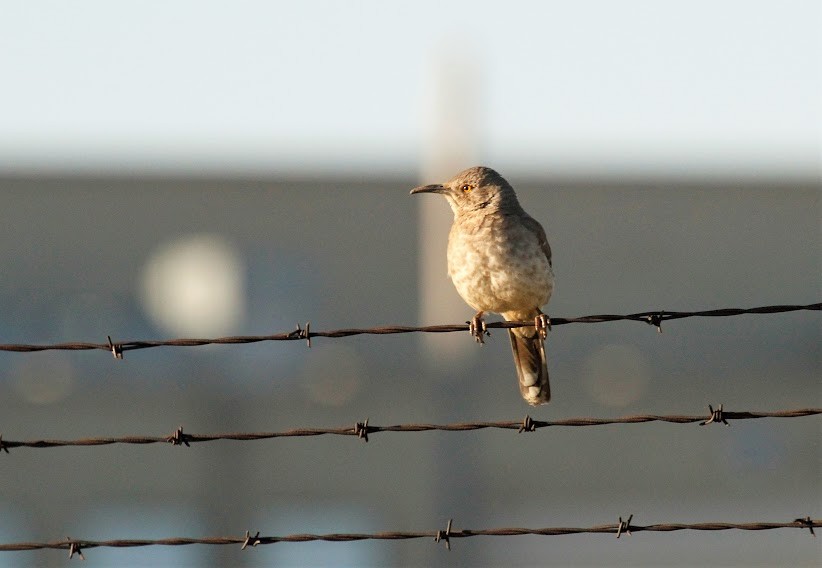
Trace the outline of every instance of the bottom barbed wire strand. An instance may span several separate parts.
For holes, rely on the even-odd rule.
[[[99,547],[118,548],[131,548],[151,546],[238,545],[245,549],[250,542],[254,546],[281,543],[312,542],[351,542],[369,540],[398,540],[433,539],[438,542],[443,541],[450,546],[450,540],[483,536],[507,537],[512,536],[556,536],[578,534],[625,534],[645,532],[708,531],[763,531],[779,529],[810,529],[822,527],[822,520],[807,517],[788,522],[765,522],[743,523],[711,522],[686,524],[682,523],[672,523],[645,525],[632,525],[629,521],[583,528],[573,527],[462,529],[453,529],[450,520],[446,531],[356,533],[296,534],[281,536],[260,536],[259,532],[252,538],[247,530],[245,535],[233,537],[139,539],[124,539],[100,541],[76,539],[67,539],[51,542],[27,542],[0,544],[0,551],[24,551],[54,549],[65,550],[75,554]]]

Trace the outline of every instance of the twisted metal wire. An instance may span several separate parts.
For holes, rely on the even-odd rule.
[[[101,541],[70,539],[48,542],[27,542],[0,544],[0,551],[25,551],[51,549],[68,550],[70,559],[76,554],[84,560],[82,551],[99,547],[128,548],[155,546],[217,545],[241,545],[243,550],[254,546],[291,542],[348,542],[370,540],[406,540],[430,538],[437,542],[444,542],[450,551],[451,539],[485,536],[509,537],[526,535],[553,536],[576,534],[614,534],[618,537],[640,532],[716,531],[738,530],[743,531],[761,531],[781,529],[808,529],[814,537],[814,528],[822,528],[822,520],[807,517],[788,522],[765,522],[743,523],[710,522],[686,524],[682,523],[669,523],[646,525],[633,525],[631,515],[626,522],[620,516],[619,523],[601,525],[584,528],[572,527],[470,529],[453,529],[451,520],[445,530],[404,532],[400,531],[369,533],[294,534],[283,536],[260,536],[259,532],[252,536],[249,531],[238,537],[227,536],[199,538],[127,539]]]
[[[583,417],[546,421],[534,420],[529,416],[519,421],[492,421],[439,424],[416,423],[382,426],[370,425],[367,420],[355,423],[353,427],[319,428],[303,428],[271,432],[244,432],[213,434],[193,434],[184,432],[182,425],[170,435],[156,436],[95,437],[70,440],[48,439],[21,441],[3,440],[0,434],[0,453],[19,447],[36,448],[49,448],[73,446],[102,446],[116,444],[130,444],[134,445],[159,444],[186,445],[222,440],[243,441],[253,441],[289,437],[306,437],[326,435],[355,436],[367,442],[369,435],[385,432],[424,432],[433,431],[462,432],[489,429],[515,430],[521,433],[549,427],[575,427],[658,422],[678,424],[698,423],[702,425],[713,423],[728,424],[727,420],[739,420],[769,418],[798,418],[822,414],[822,408],[797,409],[765,412],[733,411],[724,411],[721,405],[716,409],[709,405],[709,415],[634,415],[611,418]]]
[[[469,331],[468,323],[424,326],[406,326],[396,325],[366,328],[348,328],[325,331],[311,331],[308,323],[303,329],[298,325],[294,331],[265,335],[220,337],[208,339],[200,338],[183,338],[164,340],[127,340],[113,343],[109,337],[107,343],[71,342],[48,344],[0,344],[0,351],[17,352],[36,352],[54,350],[101,350],[110,352],[118,359],[122,359],[124,351],[164,347],[191,347],[216,344],[225,345],[248,344],[261,342],[306,340],[310,344],[312,337],[341,338],[359,335],[377,335],[419,333],[447,333]],[[727,317],[748,314],[772,314],[799,311],[822,311],[822,302],[804,305],[772,305],[743,309],[731,308],[697,311],[651,311],[622,315],[605,314],[566,318],[550,318],[551,326],[584,323],[588,324],[621,321],[635,321],[653,325],[661,332],[661,322],[694,317]],[[487,322],[487,329],[507,329],[533,326],[535,322],[502,322]]]

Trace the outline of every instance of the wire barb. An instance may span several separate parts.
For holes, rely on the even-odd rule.
[[[369,427],[368,424],[368,418],[366,418],[364,422],[355,422],[354,433],[358,438],[364,440],[367,444],[368,440]]]
[[[534,432],[536,429],[536,425],[529,415],[526,415],[517,433],[530,432]]]
[[[656,314],[652,314],[647,316],[647,322],[648,324],[656,327],[658,333],[662,333],[661,323],[665,318],[665,311],[661,311]]]
[[[311,337],[317,335],[310,332],[310,322],[306,322],[305,328],[302,328],[298,322],[296,325],[296,329],[282,336],[272,335],[274,336],[267,336],[255,337],[253,341],[251,337],[243,337],[231,338],[233,339],[232,343],[250,343],[259,341],[274,340],[306,340],[308,348],[311,348]]]
[[[250,533],[247,529],[245,535],[245,539],[242,545],[241,550],[245,550],[249,545],[255,547],[261,543],[260,536],[260,531],[257,531],[253,538]]]
[[[723,423],[727,426],[730,426],[723,414],[723,406],[721,403],[715,411],[711,405],[709,405],[710,416],[706,421],[700,422],[700,426],[702,426],[713,423]]]
[[[113,356],[117,360],[121,360],[124,358],[122,345],[113,343],[110,335],[107,337],[109,350]]]
[[[441,543],[439,542],[444,541],[446,548],[449,552],[451,550],[450,539],[451,535],[451,531],[453,519],[449,519],[446,529],[444,532],[442,530],[438,530],[434,539],[436,543]]]
[[[184,444],[186,447],[190,447],[189,441],[191,440],[192,436],[184,433],[183,426],[178,427],[174,433],[166,438],[166,441],[176,446]]]
[[[630,524],[633,517],[632,513],[628,518],[627,521],[623,521],[622,517],[620,515],[617,527],[616,539],[619,539],[624,532],[627,536],[631,536],[631,528]]]
[[[812,520],[810,516],[805,517],[807,518],[797,518],[794,522],[798,523],[804,528],[808,528],[810,532],[811,536],[816,537],[814,530],[814,527],[816,523]]]
[[[85,561],[86,560],[82,552],[81,547],[79,542],[72,541],[70,537],[66,537],[67,542],[69,546],[68,551],[69,549],[69,559],[73,558],[76,553],[81,561]]]
[[[307,346],[309,349],[312,346],[311,341],[310,322],[306,322],[305,327],[306,328],[302,331],[301,338],[306,340]]]

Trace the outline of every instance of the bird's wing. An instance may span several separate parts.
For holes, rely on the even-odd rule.
[[[540,223],[531,217],[527,215],[523,219],[523,225],[535,235],[541,248],[545,254],[549,264],[552,268],[552,252],[544,230]]]

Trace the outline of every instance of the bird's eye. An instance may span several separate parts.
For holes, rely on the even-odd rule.
[[[463,184],[460,189],[464,192],[466,193],[471,191],[473,188],[474,187],[469,184]]]

